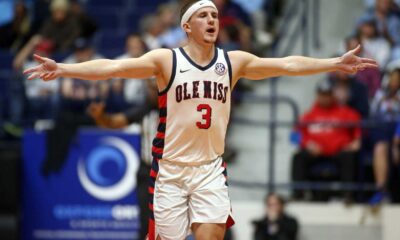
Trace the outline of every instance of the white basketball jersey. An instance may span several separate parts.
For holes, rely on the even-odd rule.
[[[231,98],[231,65],[227,53],[220,49],[215,48],[215,52],[214,57],[208,65],[204,67],[197,65],[185,52],[183,48],[173,49],[173,66],[171,78],[166,89],[159,93],[159,125],[157,131],[156,137],[153,142],[152,154],[155,159],[189,164],[205,162],[213,160],[224,153],[225,137],[230,114]]]

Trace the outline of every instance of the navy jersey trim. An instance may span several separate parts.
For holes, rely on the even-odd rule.
[[[166,88],[157,94],[159,95],[159,96],[164,94],[168,92],[168,91],[171,87],[175,78],[176,73],[177,59],[175,50],[172,50],[173,58],[172,70],[170,79],[168,84]]]
[[[223,50],[225,59],[227,63],[228,67],[229,78],[230,80],[230,86],[232,90],[232,68],[230,60],[226,50]]]
[[[204,71],[208,69],[212,66],[214,65],[218,58],[218,52],[216,47],[214,47],[215,51],[214,56],[210,63],[204,67],[197,64],[190,58],[182,47],[179,48],[179,49],[184,57],[188,60],[190,64],[202,71]]]

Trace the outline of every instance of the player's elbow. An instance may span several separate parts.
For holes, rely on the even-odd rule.
[[[124,67],[122,62],[118,61],[116,61],[110,60],[110,62],[108,66],[108,70],[107,71],[109,78],[117,78],[122,77],[122,76],[124,72]]]
[[[292,75],[297,75],[301,73],[301,69],[299,65],[300,65],[298,61],[296,61],[296,58],[292,57],[286,57],[284,62],[284,71],[285,75],[294,76]]]

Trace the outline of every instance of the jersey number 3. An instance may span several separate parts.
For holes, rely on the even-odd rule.
[[[203,121],[201,122],[196,122],[196,126],[201,129],[209,129],[209,128],[211,124],[212,108],[207,104],[201,104],[197,106],[197,111],[203,113],[202,118]]]

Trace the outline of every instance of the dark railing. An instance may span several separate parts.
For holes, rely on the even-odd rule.
[[[309,55],[309,32],[312,30],[314,47],[319,47],[319,0],[293,0],[288,2],[282,17],[280,26],[278,26],[278,30],[271,48],[271,53],[272,57],[289,55],[294,50],[295,44],[302,36],[302,46],[304,55]],[[270,110],[269,121],[263,124],[269,127],[269,144],[267,157],[267,162],[269,163],[268,174],[268,180],[267,189],[269,192],[274,191],[276,187],[275,180],[275,164],[276,132],[277,128],[284,125],[291,126],[297,121],[299,113],[297,105],[293,99],[287,96],[278,95],[278,78],[274,78],[270,80],[271,82],[269,96],[264,98],[252,96],[246,96],[242,99],[246,99],[255,103],[261,101],[269,104]],[[277,120],[277,106],[281,103],[286,103],[291,107],[293,114],[293,119],[291,123],[286,123]],[[264,125],[251,121],[245,121],[245,119],[236,119],[237,122],[252,122],[253,125]],[[310,31],[309,16],[312,15],[314,24],[312,29]],[[311,5],[313,10],[311,15],[310,12],[310,1],[314,1]],[[280,46],[287,40],[287,45],[284,47]],[[294,24],[295,25],[294,29],[290,26]],[[283,48],[282,52],[279,51]]]
[[[391,124],[400,122],[400,117],[395,117],[391,119],[381,120],[373,119],[369,119],[358,121],[347,121],[339,122],[335,121],[331,122],[327,121],[305,121],[299,122],[299,110],[296,102],[291,99],[284,96],[279,96],[275,93],[268,97],[262,96],[258,96],[247,94],[242,95],[243,102],[254,104],[268,104],[272,106],[270,110],[270,119],[263,121],[258,121],[240,117],[233,116],[232,119],[235,124],[242,124],[254,127],[265,127],[269,129],[269,145],[266,156],[268,157],[267,161],[269,165],[268,172],[268,182],[252,182],[235,180],[231,178],[229,183],[233,186],[247,188],[261,188],[265,189],[269,192],[275,191],[277,189],[298,189],[321,190],[331,191],[346,190],[356,191],[360,192],[365,191],[371,191],[376,190],[376,186],[372,183],[358,182],[345,183],[339,182],[321,182],[317,181],[309,182],[300,182],[278,183],[275,182],[275,164],[276,158],[275,154],[276,138],[276,132],[277,128],[294,128],[295,126],[304,127],[314,124],[318,124],[322,126],[327,126],[341,128],[351,128],[358,127],[371,130],[386,124]],[[286,104],[292,109],[292,119],[287,121],[277,120],[276,117],[276,109],[279,104]],[[359,162],[364,163],[359,165],[362,168],[365,164],[361,156],[360,157]]]

